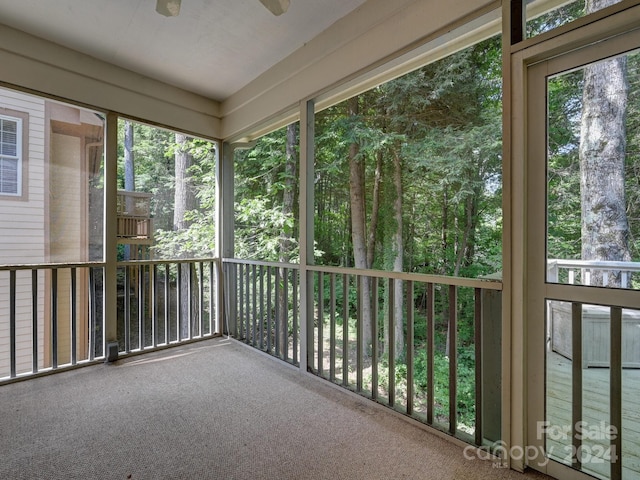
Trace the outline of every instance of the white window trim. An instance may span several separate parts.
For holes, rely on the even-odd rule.
[[[17,159],[17,192],[4,192],[0,190],[0,196],[18,197],[22,197],[22,175],[24,162],[23,155],[23,118],[4,115],[0,115],[0,119],[16,122],[17,127],[16,130],[16,157],[0,154],[0,158]]]

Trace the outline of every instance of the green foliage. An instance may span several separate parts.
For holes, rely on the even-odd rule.
[[[468,427],[475,425],[475,362],[473,346],[459,348],[457,362],[457,408],[458,422]],[[441,419],[449,418],[449,359],[441,352],[436,352],[434,358],[434,373],[435,417]],[[424,394],[427,388],[427,354],[425,348],[419,348],[415,357],[414,366],[417,392]]]
[[[358,144],[358,158],[365,163],[365,191],[371,193],[377,178],[382,177],[379,210],[374,212],[372,195],[366,197],[367,224],[371,223],[375,214],[379,220],[375,236],[373,268],[390,269],[395,256],[393,244],[390,240],[397,229],[393,211],[395,188],[392,182],[392,160],[397,157],[402,164],[404,269],[417,272],[476,276],[501,270],[501,93],[500,38],[493,38],[373,89],[358,97],[359,115],[349,115],[346,101],[316,114],[316,196],[315,237],[323,254],[317,263],[347,266],[354,265],[351,241],[349,182],[349,148],[352,143]],[[481,249],[476,248],[478,238],[486,240]],[[382,170],[376,170],[376,164],[382,157]]]
[[[235,154],[235,256],[241,258],[275,261],[284,260],[296,262],[299,255],[297,243],[298,232],[297,191],[297,178],[292,178],[287,170],[287,127],[260,138],[254,147],[248,150],[237,150]],[[287,212],[282,205],[285,192],[294,194],[293,211]],[[296,151],[296,158],[290,160],[297,164],[297,153],[298,147],[296,138],[296,144],[288,146]]]
[[[457,417],[460,427],[467,430],[472,430],[475,426],[475,360],[473,346],[459,348],[458,353],[456,374],[457,378]],[[434,388],[434,418],[436,422],[446,424],[449,417],[449,358],[441,352],[437,351],[434,356],[433,374]],[[428,402],[427,393],[428,364],[426,347],[423,345],[416,348],[414,359],[414,390],[416,398],[423,404]],[[394,378],[396,386],[402,391],[406,391],[407,377],[407,364],[402,362],[395,365]],[[378,377],[379,383],[384,389],[389,383],[389,370],[387,361],[382,361],[378,369]]]

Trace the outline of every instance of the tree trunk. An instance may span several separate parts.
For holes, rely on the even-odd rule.
[[[129,121],[125,121],[124,124],[124,190],[129,191],[135,191],[134,155],[133,149],[134,145],[134,133],[133,124]]]
[[[175,138],[177,146],[174,158],[175,164],[175,183],[174,206],[174,217],[173,222],[174,226],[174,230],[184,230],[188,228],[190,224],[186,217],[187,212],[196,208],[196,199],[193,185],[188,170],[191,166],[193,159],[187,148],[188,137],[181,134],[176,134]],[[184,256],[188,256],[190,252],[183,252]]]
[[[364,269],[370,268],[367,262],[366,210],[365,195],[365,162],[360,154],[358,141],[353,141],[350,146],[349,151],[350,175],[349,183],[350,187],[350,198],[351,226],[355,268]],[[367,352],[372,340],[371,331],[371,297],[370,278],[362,278],[362,285],[362,344],[363,352]],[[358,97],[348,99],[348,110],[351,117],[355,117],[359,114]]]
[[[441,244],[443,262],[441,274],[447,275],[448,265],[448,230],[449,226],[448,217],[449,213],[448,192],[446,185],[443,190],[442,211]],[[451,335],[449,317],[449,306],[448,297],[449,289],[443,288],[441,290],[443,309],[442,317],[447,324],[447,330],[445,350],[445,355],[450,356],[449,346],[450,336]]]
[[[285,175],[282,208],[283,216],[289,218],[294,216],[293,209],[296,195],[298,157],[296,147],[298,143],[298,126],[296,122],[287,126],[287,138],[285,150],[286,155],[285,164]],[[284,288],[279,290],[279,317],[280,347],[282,351],[277,353],[280,357],[288,348],[288,340],[289,336],[288,327],[288,307]],[[290,261],[293,247],[292,240],[293,232],[291,226],[286,225],[281,229],[280,237],[279,262],[286,263]],[[281,269],[280,275],[282,279],[287,273],[287,269]],[[288,285],[288,283],[283,283],[283,285]]]
[[[626,149],[626,135],[625,130],[627,102],[626,58],[620,57],[587,66],[584,71],[584,84],[579,153],[581,174],[580,184],[581,188],[582,218],[581,230],[582,242],[582,260],[630,261],[628,243],[629,229],[626,212],[624,168]],[[592,0],[587,2],[587,14],[618,2],[609,0],[598,1]],[[609,272],[607,286],[620,287],[621,280],[619,271]],[[603,272],[592,272],[590,284],[603,286]]]
[[[379,220],[380,202],[380,194],[382,178],[383,154],[381,150],[377,155],[376,160],[376,166],[372,198],[372,210],[367,242],[367,263],[369,269],[373,266],[375,247],[376,233]]]
[[[133,150],[134,142],[134,137],[133,124],[129,121],[124,121],[124,191],[135,191],[134,154]],[[127,261],[131,259],[131,244],[124,244],[124,260]],[[135,205],[133,198],[126,197],[126,201],[125,210],[130,212],[134,209]]]
[[[403,194],[402,183],[402,162],[400,157],[397,152],[394,155],[394,175],[393,177],[395,190],[394,211],[394,215],[396,230],[393,235],[392,246],[394,257],[393,271],[399,272],[403,272],[403,259],[404,255],[403,240],[403,235],[402,198]],[[393,317],[395,321],[395,350],[396,358],[400,358],[404,350],[404,329],[403,308],[404,302],[402,281],[398,280],[394,283],[395,291],[395,311]]]
[[[175,167],[174,221],[174,231],[187,230],[191,223],[187,218],[187,212],[196,209],[196,199],[190,176],[188,172],[193,160],[187,148],[188,137],[175,133],[176,149],[174,157]],[[197,277],[193,277],[189,283],[191,269],[189,264],[179,264],[181,276],[179,305],[180,319],[180,339],[186,339],[193,335],[195,327],[199,324],[198,320],[199,306]],[[181,258],[188,258],[192,252],[183,251],[177,256]],[[191,323],[188,322],[191,315]]]

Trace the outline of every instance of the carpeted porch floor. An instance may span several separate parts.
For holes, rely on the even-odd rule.
[[[120,360],[114,364],[92,366],[0,387],[0,478],[9,480],[26,479],[322,479],[543,479],[543,474],[523,474],[493,467],[492,462],[466,459],[462,448],[429,432],[376,405],[231,340],[220,338]]]

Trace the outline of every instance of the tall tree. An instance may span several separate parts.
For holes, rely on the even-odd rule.
[[[349,172],[351,226],[355,268],[362,269],[368,269],[372,267],[368,264],[367,246],[366,219],[365,182],[365,157],[361,154],[358,140],[354,134],[349,149]],[[362,317],[363,323],[361,327],[362,334],[361,343],[362,348],[365,353],[372,341],[371,327],[372,323],[372,314],[370,301],[371,297],[371,290],[369,278],[364,277],[362,283]],[[359,115],[359,97],[353,97],[347,101],[348,115],[355,123]]]
[[[294,216],[294,204],[296,196],[296,184],[298,157],[297,151],[298,139],[298,123],[293,123],[288,125],[286,131],[285,160],[282,201],[282,215],[283,221],[280,235],[279,260],[282,264],[291,261],[293,246],[292,238],[293,234]],[[288,309],[287,300],[288,296],[283,288],[279,290],[279,343],[282,353],[288,348]],[[283,268],[279,271],[281,276],[286,275],[287,270]]]
[[[624,56],[588,65],[584,71],[584,83],[579,152],[581,171],[582,237],[582,259],[588,260],[630,261],[628,242],[629,228],[626,212],[625,189],[626,121],[627,99],[628,93],[626,60]],[[588,14],[618,2],[616,0],[587,0],[586,5]],[[607,286],[621,286],[620,272],[609,272]],[[603,272],[592,272],[591,285],[603,285]]]
[[[183,134],[175,133],[175,140],[176,145],[174,157],[175,165],[174,223],[174,231],[183,231],[188,229],[192,223],[188,213],[197,208],[197,201],[193,186],[193,181],[189,172],[193,159],[189,151],[189,138]],[[190,333],[197,324],[198,301],[197,288],[190,289],[194,283],[189,281],[192,276],[190,263],[179,264],[181,281],[180,285],[180,299],[179,303],[180,315],[180,335],[182,339],[188,338]],[[187,258],[191,252],[187,251],[181,251],[178,258]],[[188,323],[191,318],[191,324]]]
[[[132,121],[125,120],[124,125],[124,191],[135,191],[135,176],[134,153],[134,130]],[[131,244],[124,244],[124,260],[130,260],[131,256]],[[134,199],[130,197],[126,197],[126,210],[130,212],[134,210]]]
[[[135,191],[135,179],[134,156],[134,132],[133,123],[125,119],[124,126],[124,190],[129,191]]]
[[[402,272],[404,264],[403,225],[403,217],[402,158],[397,148],[393,155],[393,181],[395,193],[395,198],[393,204],[395,231],[392,236],[393,271]],[[404,349],[403,299],[402,295],[403,289],[402,281],[397,280],[394,284],[395,311],[393,317],[395,321],[394,326],[394,334],[395,344],[394,349],[397,358],[403,355]]]

